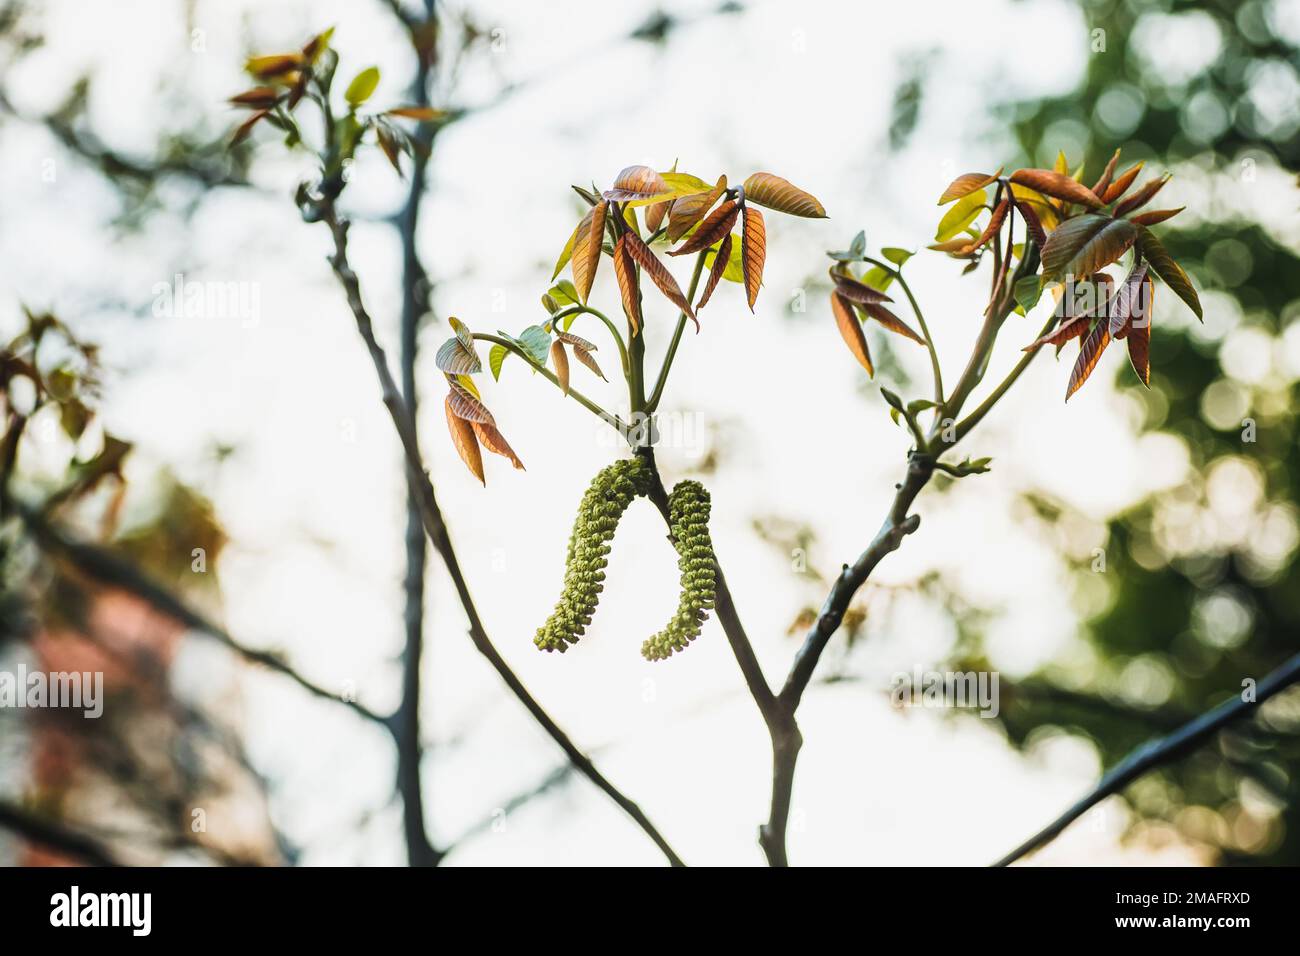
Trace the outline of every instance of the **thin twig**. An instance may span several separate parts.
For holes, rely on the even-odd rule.
[[[993,864],[996,868],[1006,866],[1052,841],[1075,820],[1104,799],[1119,792],[1150,770],[1178,759],[1195,750],[1228,724],[1252,712],[1274,695],[1300,681],[1300,654],[1296,654],[1260,681],[1248,701],[1243,693],[1232,697],[1166,736],[1145,743],[1136,748],[1105,774],[1095,787],[1060,816],[1028,840]]]
[[[412,486],[417,490],[424,530],[446,566],[468,621],[470,637],[476,648],[489,662],[515,696],[583,774],[620,806],[657,845],[673,866],[684,865],[675,852],[638,806],[608,781],[537,702],[501,656],[487,635],[455,553],[431,483],[422,463],[414,424],[390,370],[385,352],[375,337],[372,321],[363,303],[358,279],[347,258],[347,222],[338,217],[331,201],[326,201],[320,210],[321,218],[330,228],[334,243],[331,265],[345,293],[359,332],[370,355],[381,390],[381,396],[400,440]]]
[[[20,805],[7,800],[0,800],[0,826],[16,833],[28,841],[70,856],[91,866],[108,867],[117,867],[125,865],[118,860],[112,850],[97,838],[58,821],[36,813]]]

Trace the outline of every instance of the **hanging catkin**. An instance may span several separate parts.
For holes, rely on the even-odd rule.
[[[675,486],[669,498],[671,532],[679,557],[678,567],[681,571],[681,591],[677,610],[665,629],[644,642],[640,653],[649,661],[662,660],[683,649],[700,634],[701,627],[714,603],[716,591],[715,560],[708,528],[711,506],[709,493],[699,482],[683,481]]]
[[[541,650],[562,652],[581,637],[590,623],[602,590],[612,540],[622,515],[634,498],[648,492],[650,474],[641,459],[634,457],[613,463],[597,474],[589,486],[581,501],[569,543],[562,594],[551,616],[537,632],[535,643]]]

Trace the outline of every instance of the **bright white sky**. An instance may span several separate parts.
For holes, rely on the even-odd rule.
[[[440,136],[420,241],[442,315],[455,313],[477,330],[518,330],[544,317],[536,303],[576,216],[570,183],[607,183],[626,164],[679,165],[707,179],[770,169],[817,194],[832,219],[807,222],[769,213],[769,270],[756,317],[733,285],[721,289],[677,357],[667,406],[727,435],[714,492],[713,539],[768,677],[780,681],[797,644],[784,631],[798,609],[823,597],[749,527],[755,515],[779,516],[816,528],[815,566],[832,570],[859,552],[881,522],[908,443],[843,347],[820,294],[798,322],[784,317],[785,303],[862,227],[871,245],[922,246],[933,235],[936,196],[956,172],[1000,166],[1012,148],[983,110],[990,97],[1067,91],[1083,71],[1089,38],[1075,6],[1054,0],[980,5],[981,34],[1052,32],[1055,52],[1027,70],[974,42],[946,4],[909,2],[881,21],[829,0],[756,4],[742,15],[707,15],[708,4],[673,4],[691,20],[664,49],[619,40],[652,9],[648,2],[477,3],[477,21],[503,31],[492,53],[467,73],[465,97],[482,102],[508,77],[527,89]],[[53,307],[106,346],[108,427],[138,444],[137,479],[166,463],[213,498],[233,540],[219,567],[229,628],[247,642],[284,648],[300,669],[333,687],[352,680],[374,708],[396,703],[404,487],[397,452],[365,354],[324,260],[327,235],[300,222],[288,197],[300,172],[268,137],[255,176],[266,192],[225,192],[204,201],[190,222],[164,212],[140,235],[118,238],[104,227],[116,200],[37,128],[7,125],[0,175],[16,185],[1,201],[4,313],[19,301]],[[446,327],[425,334],[423,441],[460,556],[491,635],[532,691],[692,863],[761,862],[753,834],[766,809],[770,768],[765,732],[715,621],[681,658],[650,666],[637,649],[676,604],[675,561],[657,514],[641,502],[621,528],[597,621],[580,647],[562,657],[537,653],[531,637],[555,600],[573,507],[615,447],[591,417],[512,361],[484,396],[529,471],[492,459],[485,491],[463,470],[446,437],[433,353]],[[1085,789],[1100,768],[1090,746],[1057,736],[1021,759],[984,722],[889,708],[887,675],[942,659],[956,633],[943,608],[904,595],[848,662],[837,643],[822,664],[868,674],[868,681],[813,688],[806,699],[790,858],[797,863],[985,863],[1016,844]],[[1109,513],[1183,475],[1185,453],[1167,441],[1135,439],[1137,402],[1110,385],[1111,354],[1096,382],[1063,407],[1066,367],[1041,360],[965,451],[996,458],[993,473],[919,502],[923,528],[879,568],[878,585],[901,585],[934,568],[973,604],[995,610],[990,646],[1006,676],[1078,649],[1080,621],[1065,560],[1015,504],[1025,488],[1046,489],[1085,515],[1072,546],[1087,561]],[[49,45],[8,76],[9,96],[27,112],[53,107],[81,69],[96,70],[92,119],[108,143],[127,150],[169,128],[227,128],[243,55],[285,48],[334,23],[344,78],[374,62],[385,72],[374,103],[399,103],[410,69],[400,33],[379,2],[196,2],[188,25],[181,4],[156,0],[95,4],[52,1],[44,6]],[[401,860],[390,748],[377,733],[271,677],[243,671],[227,717],[244,725],[255,760],[275,781],[275,817],[315,863]],[[562,759],[472,649],[454,596],[437,564],[430,575],[427,780],[434,841],[443,843],[549,773]],[[453,863],[657,863],[656,849],[602,796],[582,780],[533,803],[455,853]],[[953,378],[979,324],[984,278],[964,279],[945,257],[925,252],[907,266]],[[151,289],[180,270],[191,280],[256,282],[261,320],[150,317]],[[396,237],[384,224],[356,224],[353,255],[372,311],[393,346],[398,268]],[[901,154],[887,152],[890,101],[908,58],[928,55],[927,94],[916,136]],[[1116,858],[1121,819],[1102,812],[1077,825],[1042,861],[1097,862]],[[349,196],[357,213],[378,216],[398,203],[403,187],[379,157],[359,164]],[[232,680],[223,656],[196,638],[182,658],[178,679],[217,696]],[[1010,365],[1041,321],[1012,320],[989,377]],[[700,457],[708,437],[660,455],[670,481]],[[665,345],[672,312],[649,295],[651,354]],[[897,349],[924,395],[925,355],[903,343]],[[574,384],[613,405],[618,393],[575,368]],[[593,297],[617,310],[617,290],[606,262]],[[593,328],[578,327],[609,371],[615,351]],[[209,461],[215,441],[237,445],[237,455],[218,472]],[[39,175],[53,156],[56,181]]]

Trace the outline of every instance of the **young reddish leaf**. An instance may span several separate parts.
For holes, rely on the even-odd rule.
[[[668,215],[669,222],[667,232],[669,241],[676,242],[683,236],[705,215],[727,188],[727,177],[723,174],[712,189],[704,192],[679,197],[673,202]]]
[[[305,63],[302,54],[294,53],[252,57],[246,61],[245,68],[247,72],[260,79],[282,78],[287,74],[298,70]]]
[[[1120,156],[1120,149],[1116,149],[1098,181],[1094,184],[1091,191],[1097,197],[1099,201],[1104,199],[1105,194],[1112,180],[1113,174]]]
[[[670,188],[659,172],[647,166],[638,165],[625,168],[617,175],[613,188],[605,191],[602,195],[605,200],[622,202],[648,199],[670,193]]]
[[[671,201],[663,201],[647,206],[645,212],[645,223],[647,231],[652,234],[658,232],[671,205]]]
[[[1139,244],[1142,254],[1149,262],[1152,270],[1194,313],[1203,322],[1203,311],[1196,291],[1187,275],[1172,258],[1158,238],[1144,226],[1139,226],[1140,234]]]
[[[1129,330],[1126,341],[1131,364],[1144,386],[1149,388],[1150,370],[1149,358],[1153,301],[1153,290],[1150,278],[1145,280],[1149,288],[1148,293],[1146,322],[1140,324],[1134,323]]]
[[[732,243],[731,233],[728,233],[723,239],[715,255],[704,290],[696,306],[697,312],[706,305],[726,270],[731,255]]]
[[[1096,366],[1101,354],[1110,342],[1109,327],[1107,320],[1103,317],[1097,321],[1091,333],[1084,341],[1074,367],[1067,387],[1066,400],[1084,384]]]
[[[569,366],[567,354],[563,343],[557,339],[551,342],[550,351],[552,363],[555,369],[555,373],[563,394],[567,397],[569,393]]]
[[[698,252],[718,242],[722,236],[729,235],[738,217],[740,210],[738,202],[733,199],[723,203],[707,217],[681,247],[668,253],[671,257]]]
[[[743,211],[742,260],[748,303],[752,313],[761,284],[766,254],[766,239],[764,219],[760,211],[746,205]]]
[[[984,231],[975,241],[972,246],[972,251],[978,249],[990,241],[999,231],[1006,218],[1010,205],[1010,201],[1004,197],[993,210],[990,220]]]
[[[491,414],[478,398],[468,388],[456,381],[449,381],[450,392],[447,397],[447,405],[452,414],[459,418],[474,422],[491,422],[493,419]]]
[[[452,397],[449,393],[445,402],[445,410],[448,427],[455,447],[460,457],[471,473],[485,485],[485,478],[481,454],[473,425],[454,413],[452,401]]]
[[[892,298],[876,289],[851,277],[838,272],[832,271],[830,275],[836,286],[836,292],[851,302],[862,305],[892,302]]]
[[[1108,304],[1106,311],[1112,338],[1121,339],[1125,337],[1134,318],[1143,319],[1150,307],[1149,293],[1150,289],[1150,282],[1147,278],[1148,262],[1142,262],[1134,268],[1121,284],[1118,290]]]
[[[1042,250],[1043,275],[1045,281],[1058,280],[1069,274],[1080,276],[1091,274],[1118,260],[1136,240],[1138,228],[1128,221],[1095,214],[1085,214],[1066,221],[1053,232]]]
[[[428,122],[439,119],[447,115],[446,111],[428,107],[411,106],[394,108],[386,111],[387,115],[401,117],[419,121]]]
[[[232,148],[240,143],[250,135],[255,125],[270,114],[271,110],[261,110],[254,113],[240,125],[232,136],[228,146]]]
[[[590,219],[585,230],[581,226],[573,246],[571,263],[573,279],[581,301],[585,304],[589,295],[600,260],[607,204],[604,200],[593,206]]]
[[[1000,167],[996,174],[990,175],[979,173],[969,173],[961,175],[950,184],[939,199],[938,205],[942,205],[970,194],[991,184],[1001,175],[1002,170]]]
[[[864,332],[851,303],[838,293],[831,293],[831,304],[836,323],[841,335],[853,356],[866,370],[870,376],[874,378],[874,370]]]
[[[399,176],[403,175],[400,163],[400,146],[393,134],[386,126],[377,123],[374,128],[379,146]]]
[[[489,451],[509,459],[517,470],[524,470],[524,465],[493,423],[481,423],[475,422],[471,424],[474,434],[483,447]]]
[[[1036,245],[1041,250],[1047,241],[1047,236],[1037,213],[1029,202],[1017,198],[1015,204],[1017,209],[1020,213]]]
[[[901,319],[881,304],[875,303],[871,303],[860,306],[868,315],[889,330],[924,345],[924,339]]]
[[[626,244],[625,248],[632,258],[651,279],[664,295],[690,317],[695,323],[698,332],[699,323],[689,302],[664,264],[660,261],[643,241],[630,233],[625,233],[620,241]]]
[[[825,210],[816,198],[782,178],[770,173],[760,172],[752,175],[743,183],[744,194],[747,200],[780,212],[807,218],[826,218]]]
[[[260,109],[264,109],[274,106],[281,94],[275,88],[263,86],[254,88],[230,98],[229,103],[238,106]]]
[[[1172,177],[1172,174],[1166,173],[1165,175],[1147,184],[1131,196],[1121,201],[1115,208],[1114,213],[1117,217],[1122,216],[1139,208],[1149,202]]]
[[[559,340],[578,349],[584,349],[588,351],[593,351],[597,350],[597,346],[582,337],[572,334],[566,331],[557,331],[556,336]]]
[[[603,380],[607,380],[595,360],[591,355],[589,349],[578,345],[574,345],[574,354],[577,359],[581,363]]]
[[[1145,162],[1138,162],[1123,173],[1113,182],[1108,187],[1103,198],[1104,203],[1108,205],[1120,198],[1131,186],[1143,168]]]
[[[1080,316],[1063,322],[1059,327],[1036,340],[1021,350],[1027,352],[1046,345],[1053,345],[1060,346],[1074,338],[1081,338],[1087,334],[1093,319],[1089,316]]]
[[[1129,217],[1131,222],[1144,226],[1149,226],[1158,224],[1168,220],[1185,209],[1187,207],[1179,207],[1175,209],[1155,210],[1142,213]]]
[[[1069,176],[1053,171],[1038,169],[1021,169],[1013,173],[1010,177],[1011,182],[1024,185],[1036,191],[1057,199],[1086,206],[1090,208],[1099,208],[1103,203],[1090,190]]]
[[[636,279],[636,269],[634,260],[628,247],[630,232],[620,237],[615,247],[613,256],[615,272],[620,291],[623,306],[634,336],[638,334],[641,324],[640,299]]]

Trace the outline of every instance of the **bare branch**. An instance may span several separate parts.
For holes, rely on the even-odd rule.
[[[1228,724],[1256,710],[1263,702],[1300,680],[1300,654],[1296,654],[1257,683],[1253,697],[1248,700],[1238,694],[1165,736],[1149,741],[1136,748],[1102,777],[1094,788],[1055,820],[1011,852],[994,863],[995,867],[1007,866],[1052,841],[1075,820],[1104,799],[1119,792],[1152,769],[1179,759],[1201,746]]]

